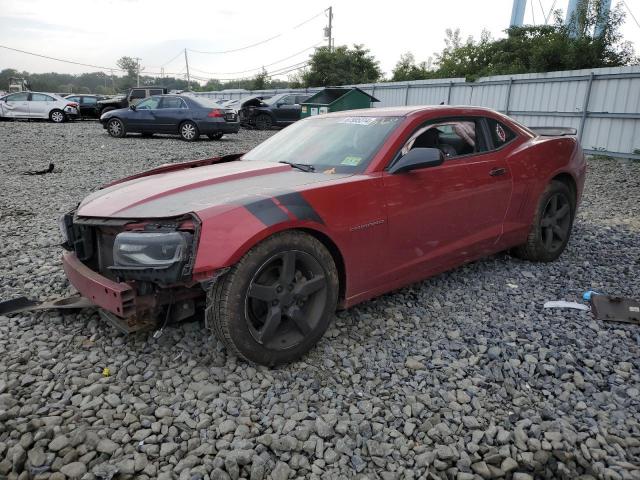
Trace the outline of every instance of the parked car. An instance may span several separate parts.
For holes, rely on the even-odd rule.
[[[100,100],[97,103],[97,108],[99,111],[99,116],[109,111],[128,107],[136,104],[143,99],[155,95],[168,94],[167,89],[163,87],[154,87],[147,86],[143,87],[137,87],[131,88],[128,92]]]
[[[337,307],[344,308],[493,253],[509,250],[522,259],[545,262],[556,260],[566,248],[584,185],[586,168],[582,149],[574,136],[542,137],[504,115],[485,108],[437,106],[389,108],[338,112],[309,118],[281,131],[247,153],[167,165],[117,181],[89,195],[62,220],[66,239],[63,266],[70,281],[81,294],[95,303],[111,321],[130,329],[156,319],[181,320],[203,307],[207,325],[231,352],[254,363],[270,365],[292,361],[308,351],[325,332]]]
[[[246,101],[244,106],[238,112],[242,124],[252,126],[260,130],[264,130],[269,129],[273,126],[286,126],[299,120],[301,111],[301,103],[307,100],[310,96],[309,94],[286,93],[273,96],[267,99],[257,99],[254,101]]]
[[[77,103],[68,100],[51,93],[25,91],[10,94],[3,97],[0,102],[0,118],[8,118],[15,119],[19,118],[36,119],[48,119],[55,123],[61,123],[69,119],[74,119],[79,117],[79,107]]]
[[[72,94],[65,97],[67,100],[78,104],[80,111],[80,117],[85,118],[99,118],[100,114],[100,110],[97,103],[101,100],[107,99],[107,97],[102,95],[76,94]]]
[[[123,137],[128,133],[140,133],[148,137],[154,133],[179,134],[183,140],[196,141],[202,133],[213,140],[218,140],[228,133],[238,133],[240,126],[236,113],[230,109],[225,109],[210,99],[188,95],[155,95],[125,109],[112,110],[103,114],[99,119],[103,126],[112,137]]]

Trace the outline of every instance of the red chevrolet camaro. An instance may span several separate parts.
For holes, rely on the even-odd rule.
[[[269,365],[292,361],[310,349],[322,337],[335,311],[493,253],[510,249],[516,256],[533,261],[553,261],[565,250],[584,184],[586,167],[580,144],[571,136],[543,136],[494,111],[483,108],[438,106],[358,110],[311,117],[286,128],[247,153],[164,166],[114,182],[93,193],[61,220],[66,241],[62,264],[76,290],[99,306],[104,317],[127,332],[204,313],[205,323],[232,352],[249,361]]]

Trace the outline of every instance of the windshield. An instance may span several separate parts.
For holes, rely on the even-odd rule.
[[[350,116],[348,117],[315,117],[299,121],[276,134],[244,155],[243,160],[295,163],[313,166],[315,171],[321,171],[327,173],[360,173],[364,170],[387,137],[400,122],[400,117],[384,117]]]

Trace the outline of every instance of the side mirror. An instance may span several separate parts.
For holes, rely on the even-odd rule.
[[[395,174],[407,172],[418,169],[433,167],[440,165],[444,162],[444,155],[442,151],[436,148],[413,148],[396,162],[389,170],[390,174]]]
[[[137,108],[135,104],[132,104],[129,106],[130,110],[135,111],[136,111]]]

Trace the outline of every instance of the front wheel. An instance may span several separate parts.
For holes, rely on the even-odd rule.
[[[120,119],[114,118],[109,120],[107,126],[107,130],[110,136],[117,138],[121,138],[125,136],[126,132],[123,122]]]
[[[525,260],[545,262],[549,262],[557,259],[565,249],[570,237],[576,208],[576,199],[572,192],[564,182],[552,181],[547,187],[541,196],[531,229],[526,243],[517,247],[513,251],[514,255]]]
[[[213,327],[216,337],[224,343],[228,351],[248,361],[268,366],[291,362],[309,351],[323,335],[331,320],[336,309],[338,290],[338,275],[332,256],[320,241],[302,232],[285,232],[274,235],[253,248],[223,277],[208,291],[206,313],[207,324]]]
[[[187,121],[182,123],[179,130],[180,136],[183,140],[188,141],[196,141],[199,137],[199,133],[197,125],[191,121]]]
[[[52,122],[57,123],[62,123],[66,120],[66,116],[63,111],[55,109],[57,110],[51,110],[49,117]]]
[[[219,132],[215,133],[207,134],[208,138],[211,140],[220,140],[223,136],[224,135],[222,132]]]
[[[267,130],[271,128],[273,124],[273,120],[272,119],[269,115],[265,114],[260,114],[256,117],[255,122],[255,127],[259,130]]]

